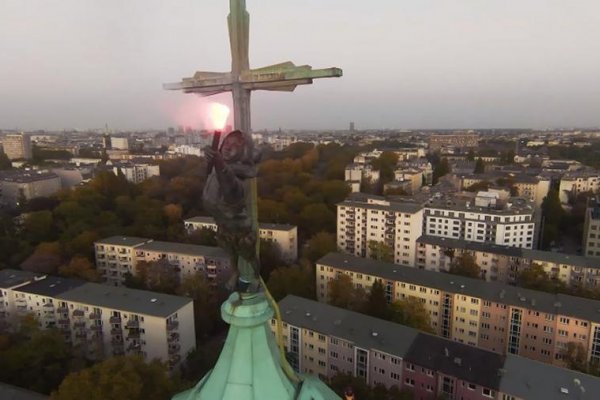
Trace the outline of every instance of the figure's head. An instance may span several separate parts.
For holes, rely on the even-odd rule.
[[[225,162],[232,163],[242,161],[244,157],[245,153],[246,141],[242,132],[238,130],[231,132],[226,136],[221,145],[221,153]]]

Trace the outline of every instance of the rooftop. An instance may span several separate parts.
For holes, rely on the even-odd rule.
[[[11,269],[0,270],[0,288],[11,288],[23,284],[32,280],[37,277],[39,278],[45,275],[26,271]]]
[[[176,253],[197,256],[230,257],[221,247],[204,246],[200,245],[159,241],[152,241],[136,247],[136,250],[145,251],[151,251],[167,253]]]
[[[0,172],[0,180],[7,182],[26,183],[46,180],[51,179],[58,179],[59,177],[53,172],[37,170],[33,171],[16,170],[14,171],[4,171]]]
[[[408,213],[415,213],[419,211],[424,207],[421,204],[413,202],[405,202],[395,201],[381,196],[367,195],[359,193],[356,193],[349,196],[347,199],[342,202],[337,204],[337,206],[363,208],[375,210],[392,211]]]
[[[286,323],[305,328],[349,341],[360,347],[368,349],[375,349],[401,357],[406,354],[419,331],[415,329],[326,304],[292,295],[288,295],[279,302],[282,318]]]
[[[384,279],[429,287],[450,293],[459,293],[481,299],[551,314],[558,314],[596,322],[600,322],[600,301],[559,294],[555,294],[522,288],[496,282],[491,282],[440,272],[429,271],[387,263],[340,253],[330,253],[316,262],[321,265],[325,265],[348,271],[374,276]]]
[[[0,383],[0,398],[4,400],[40,400],[49,399],[49,397],[45,395],[18,387],[14,386],[4,383]]]
[[[503,367],[504,359],[502,355],[435,336],[421,333],[414,340],[404,358],[407,361],[432,370],[436,370],[448,375],[489,388],[499,388],[500,378],[498,371]]]
[[[266,223],[259,223],[259,229],[275,230],[288,231],[297,227],[294,225],[288,224]],[[209,216],[197,216],[184,220],[184,222],[189,223],[212,224],[216,224],[214,218]]]
[[[457,239],[438,237],[423,235],[417,239],[417,243],[422,243],[444,247],[455,248],[473,251],[485,252],[513,257],[519,257],[532,260],[546,262],[569,265],[588,268],[600,269],[600,260],[582,256],[555,252],[528,249],[475,242]]]
[[[561,400],[570,399],[597,399],[600,392],[600,379],[593,376],[543,363],[529,359],[508,354],[503,369],[499,390],[519,398],[528,399]]]
[[[28,284],[13,290],[20,292],[49,297],[55,297],[63,293],[81,286],[86,283],[82,280],[66,278],[54,276],[47,276],[46,278]]]
[[[139,314],[148,315],[159,317],[167,317],[176,312],[181,308],[193,301],[186,297],[177,296],[122,287],[117,287],[93,283],[84,283],[61,293],[55,297],[61,300],[81,303]]]
[[[147,242],[152,241],[152,239],[128,236],[113,236],[108,238],[102,239],[95,242],[97,244],[109,245],[126,246],[137,246],[143,244]]]

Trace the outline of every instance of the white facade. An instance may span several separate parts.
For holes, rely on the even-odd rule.
[[[141,261],[152,262],[164,260],[177,274],[180,280],[199,272],[204,273],[208,279],[212,281],[229,275],[231,264],[230,257],[221,248],[188,244],[158,241],[143,238],[115,236],[95,242],[96,265],[104,281],[111,285],[118,286],[122,285],[128,275],[137,276],[137,263]]]
[[[409,266],[414,266],[416,250],[416,240],[422,233],[423,210],[420,205],[392,202],[373,196],[361,196],[344,201],[337,205],[337,244],[339,248],[346,252],[359,256],[365,257],[369,256],[369,241],[382,242],[393,249],[393,257],[394,263]]]
[[[129,150],[129,138],[125,137],[111,137],[111,145],[112,149],[117,150]]]
[[[581,193],[590,192],[595,193],[599,193],[600,189],[600,171],[581,171],[579,172],[570,172],[565,174],[561,179],[559,190],[559,197],[562,204],[568,204],[570,196],[575,196]]]
[[[58,328],[63,334],[66,341],[86,357],[97,360],[113,356],[139,354],[147,360],[158,359],[166,363],[172,368],[178,365],[195,347],[195,334],[193,304],[191,299],[158,293],[124,288],[116,288],[98,284],[56,277],[44,277],[28,284],[2,289],[5,308],[11,311],[5,315],[5,320],[10,326],[15,324],[19,317],[31,314],[35,316],[41,328]]]
[[[147,164],[143,163],[120,163],[114,166],[113,170],[115,174],[122,173],[128,181],[137,184],[142,182],[151,177],[160,175],[160,169],[158,165]]]
[[[289,262],[297,261],[298,256],[298,240],[297,227],[293,225],[283,224],[263,223],[259,223],[259,234],[260,238],[276,243],[280,249],[282,258]],[[189,234],[195,230],[205,228],[217,231],[217,225],[212,217],[204,217],[200,216],[184,220],[184,227]]]
[[[473,202],[466,202],[461,204],[450,201],[438,201],[428,204],[425,208],[424,216],[425,220],[424,231],[426,235],[471,241],[532,249],[536,243],[536,233],[535,212],[533,206],[523,199],[512,199],[520,203],[513,206],[507,206],[501,209],[475,206]]]

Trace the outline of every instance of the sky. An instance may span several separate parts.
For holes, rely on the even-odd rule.
[[[600,0],[246,0],[250,18],[250,64],[255,68],[292,60],[296,65],[309,64],[314,68],[341,67],[344,77],[316,80],[313,85],[299,86],[294,93],[254,92],[252,96],[252,129],[346,129],[352,120],[358,129],[394,128],[416,129],[600,127]],[[162,84],[193,75],[194,71],[227,71],[231,66],[226,18],[229,2],[225,0],[0,0],[0,128],[29,130],[42,129],[103,128],[106,123],[111,130],[163,128],[185,124],[199,129],[204,122],[203,113],[210,101],[230,102],[230,95],[221,95],[207,99],[162,89]]]

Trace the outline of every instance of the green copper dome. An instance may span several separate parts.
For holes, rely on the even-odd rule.
[[[264,295],[259,293],[250,298],[242,299],[235,292],[221,307],[221,313],[224,320],[230,324],[229,332],[221,354],[214,368],[193,388],[174,396],[172,400],[280,400],[341,400],[336,394],[314,376],[299,376],[299,383],[295,382],[287,376],[281,364],[280,357],[274,336],[269,327],[269,322],[273,317],[273,311]]]

